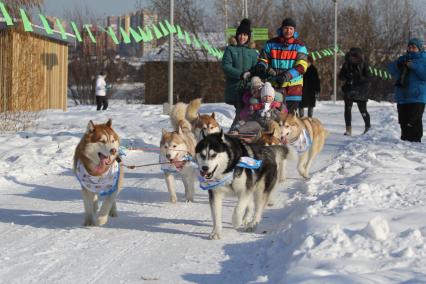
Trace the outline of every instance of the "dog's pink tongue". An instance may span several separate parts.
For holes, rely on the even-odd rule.
[[[95,167],[95,173],[98,174],[102,173],[106,170],[107,164],[108,166],[110,162],[110,158],[105,156],[101,155],[99,164]]]

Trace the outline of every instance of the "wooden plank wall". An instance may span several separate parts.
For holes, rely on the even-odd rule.
[[[1,92],[0,95],[6,103],[6,108],[3,102],[3,106],[0,111],[37,111],[45,109],[61,109],[66,110],[67,106],[68,60],[68,46],[58,41],[52,40],[35,34],[22,32],[14,30],[8,30],[0,34],[0,50],[5,51],[5,56],[0,56],[0,58],[5,57],[5,60],[0,60],[0,69],[5,71],[6,75],[2,75],[7,79],[0,81],[0,90],[6,90]]]

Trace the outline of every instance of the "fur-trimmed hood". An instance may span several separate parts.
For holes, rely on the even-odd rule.
[[[230,36],[228,40],[228,44],[232,46],[237,46],[238,44],[238,42],[235,36]],[[256,47],[256,43],[252,41],[251,41],[244,45],[247,46],[249,48],[255,49]]]

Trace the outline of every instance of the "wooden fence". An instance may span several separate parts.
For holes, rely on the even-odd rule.
[[[64,42],[39,35],[14,29],[5,29],[0,31],[0,112],[13,111],[37,111],[45,109],[61,109],[66,110],[67,106],[68,62],[68,45]]]

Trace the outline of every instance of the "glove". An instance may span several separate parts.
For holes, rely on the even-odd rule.
[[[245,81],[248,80],[250,78],[251,74],[249,71],[245,71],[247,72],[243,72],[240,77],[242,81],[243,80]]]
[[[272,108],[277,108],[277,109],[281,107],[281,103],[276,101],[273,101],[270,106]]]
[[[275,80],[278,85],[281,86],[286,82],[290,81],[291,80],[291,76],[288,72],[284,72],[283,74],[276,76],[276,79]]]
[[[254,71],[255,75],[261,76],[265,74],[266,73],[266,69],[265,65],[261,64],[257,64],[254,69],[255,73]]]

